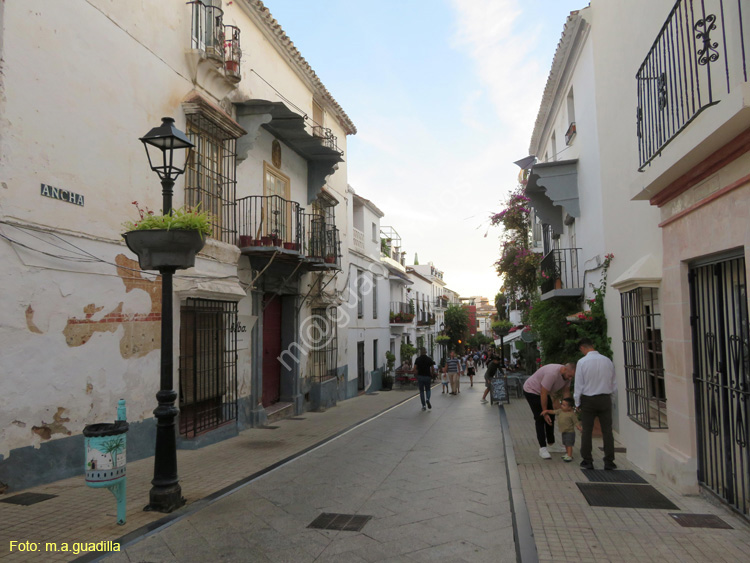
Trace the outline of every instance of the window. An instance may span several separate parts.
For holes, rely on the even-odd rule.
[[[373,274],[372,291],[372,299],[373,315],[373,319],[378,319],[378,277]]]
[[[192,48],[204,51],[208,57],[224,61],[224,27],[222,23],[223,13],[221,9],[221,0],[195,0],[192,3],[193,7],[192,18]]]
[[[310,375],[316,382],[337,377],[337,356],[338,352],[337,333],[337,325],[338,313],[336,307],[324,308],[312,308],[311,314],[312,328],[309,332],[311,337],[309,363]]]
[[[189,153],[186,163],[185,180],[185,204],[190,207],[199,207],[211,215],[213,226],[213,237],[224,242],[234,243],[236,237],[235,220],[236,194],[236,136],[220,127],[212,120],[199,113],[187,115],[187,136],[195,146]]]
[[[356,274],[356,284],[357,312],[358,318],[362,319],[364,315],[364,288],[363,290],[364,282],[364,273],[359,270],[355,270]]]
[[[378,369],[378,339],[374,339],[376,340],[373,340],[373,371]]]
[[[567,100],[567,109],[568,119],[569,125],[565,135],[565,139],[566,145],[570,145],[572,141],[576,134],[576,128],[575,105],[573,90],[572,87],[568,93]]]
[[[377,227],[376,223],[373,222],[371,225],[372,239],[373,242],[379,242],[379,230]]]
[[[553,161],[557,161],[557,148],[556,135],[553,131],[551,138],[551,145],[552,159]]]
[[[662,349],[660,309],[658,298],[658,289],[642,287],[621,294],[621,301],[627,401],[627,415],[636,422],[647,429],[667,429],[667,420]]]
[[[237,303],[189,298],[181,310],[179,374],[179,432],[186,437],[193,437],[237,419],[237,336],[233,328],[237,322]]]
[[[317,137],[324,137],[324,114],[323,109],[317,102],[313,101],[312,103],[313,113],[312,118],[313,122],[313,135]]]
[[[285,203],[290,200],[290,179],[264,160],[264,203],[262,213],[263,218],[267,223],[267,229],[264,227],[262,232],[267,232],[283,241],[293,241],[292,230],[292,206]]]

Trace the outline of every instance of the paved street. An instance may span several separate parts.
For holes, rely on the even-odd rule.
[[[522,563],[562,561],[615,562],[736,562],[750,552],[750,528],[745,520],[704,495],[681,496],[630,464],[623,453],[617,453],[618,468],[635,472],[676,505],[677,509],[590,507],[577,485],[588,480],[576,463],[564,463],[556,453],[551,460],[540,459],[529,407],[524,399],[513,396],[503,409],[479,402],[483,387],[469,388],[465,377],[460,396],[433,394],[433,409],[423,413],[412,388],[359,396],[326,411],[275,422],[272,426],[244,431],[237,437],[198,450],[178,452],[181,482],[188,504],[171,515],[143,512],[154,459],[128,463],[128,522],[124,527],[115,525],[113,498],[105,491],[87,488],[80,476],[25,491],[57,496],[30,506],[0,503],[0,561],[72,561],[78,557],[71,552],[8,552],[9,541],[56,542],[121,541],[125,550],[106,558],[109,563],[179,561],[516,561],[520,551]],[[359,531],[333,531],[307,528],[322,513],[372,516]],[[671,514],[716,516],[729,528],[681,527]],[[513,541],[512,512],[516,515],[518,546]],[[89,561],[102,554],[89,553],[80,560]],[[594,438],[595,453],[602,441]]]
[[[469,388],[468,382],[459,396],[433,394],[433,410],[422,412],[417,397],[273,472],[138,543],[107,561],[205,561],[222,559],[236,561],[474,561],[516,561],[498,410],[478,403],[482,387]],[[316,530],[306,528],[322,512],[373,516],[360,532]]]

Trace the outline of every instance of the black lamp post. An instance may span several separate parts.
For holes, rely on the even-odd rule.
[[[446,356],[446,344],[445,342],[441,342],[442,352],[442,356],[444,360]],[[445,336],[445,323],[441,321],[440,328],[440,332],[441,336]]]
[[[179,411],[175,404],[177,394],[173,388],[173,311],[172,300],[174,267],[159,268],[162,278],[161,368],[160,373],[160,389],[156,395],[158,405],[154,412],[157,422],[154,473],[149,503],[143,510],[165,512],[171,512],[184,504],[186,500],[182,497],[177,472],[175,418]],[[145,147],[151,169],[159,176],[162,185],[163,211],[164,215],[172,213],[172,200],[173,188],[176,178],[184,172],[185,165],[181,168],[174,165],[174,150],[179,149],[189,149],[194,146],[182,132],[175,128],[173,118],[163,117],[161,125],[150,130],[141,140]]]

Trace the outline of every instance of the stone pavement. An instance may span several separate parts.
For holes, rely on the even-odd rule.
[[[23,492],[50,494],[58,497],[29,506],[22,506],[0,502],[0,561],[67,561],[77,558],[73,553],[45,551],[45,542],[68,543],[71,550],[73,542],[97,542],[117,539],[130,533],[135,533],[165,517],[164,514],[142,511],[147,502],[153,474],[153,457],[127,464],[127,523],[121,527],[116,524],[116,505],[113,496],[106,490],[86,487],[82,475],[33,488]],[[272,423],[273,429],[257,428],[244,431],[237,437],[201,449],[178,451],[178,470],[183,495],[187,501],[187,510],[194,503],[313,446],[413,396],[414,392],[392,391],[360,396],[341,402],[335,407],[324,412],[308,412],[298,417]],[[39,552],[9,552],[10,541],[27,541],[39,543]],[[0,500],[12,496],[15,492],[0,496]]]
[[[343,561],[420,561],[491,562],[516,561],[498,409],[481,408],[477,388],[470,389],[467,384],[459,396],[433,394],[431,410],[423,411],[415,398],[257,480],[232,494],[107,559],[109,563],[136,561],[165,562],[193,562],[223,559],[234,561]],[[361,531],[314,530],[306,527],[322,513],[367,515],[372,517]]]
[[[562,454],[552,454],[554,459],[544,460],[539,457],[532,415],[526,399],[514,397],[504,408],[510,427],[514,453],[540,562],[621,562],[644,561],[673,562],[734,562],[750,560],[750,527],[747,521],[703,495],[683,496],[656,482],[655,477],[644,473],[628,462],[624,453],[616,453],[616,463],[619,470],[634,470],[676,505],[681,513],[717,515],[734,529],[689,528],[680,526],[669,514],[679,512],[674,510],[590,507],[575,483],[588,481],[580,467],[580,432],[574,450],[574,462],[567,463],[561,460]],[[594,463],[596,469],[603,469],[601,439],[594,437]],[[558,433],[557,444],[561,443]]]
[[[114,500],[108,492],[86,488],[80,476],[29,490],[59,496],[28,507],[0,503],[0,559],[4,561],[66,561],[76,559],[75,554],[44,552],[44,542],[87,542],[125,538],[124,551],[107,561],[284,561],[403,561],[424,560],[465,561],[516,561],[503,444],[509,448],[510,478],[523,488],[511,488],[520,545],[530,539],[533,554],[522,561],[543,561],[741,561],[750,553],[750,528],[745,520],[704,496],[682,496],[655,482],[653,477],[635,470],[686,513],[717,515],[733,529],[682,528],[669,516],[670,510],[589,507],[575,483],[588,481],[576,463],[564,463],[557,454],[550,460],[540,459],[527,401],[515,398],[501,408],[480,404],[482,376],[472,390],[464,377],[460,396],[433,395],[433,411],[422,412],[412,391],[383,392],[347,400],[323,413],[304,413],[299,419],[276,422],[277,429],[251,429],[232,439],[199,450],[178,452],[180,480],[189,505],[171,515],[141,512],[148,498],[153,458],[128,464],[128,524],[116,526]],[[322,511],[373,516],[360,532],[310,530],[306,526]],[[39,553],[8,553],[9,540],[40,542]],[[616,462],[621,469],[634,469],[620,453]],[[503,439],[499,426],[506,420],[510,434]],[[532,524],[533,536],[521,526],[525,517]],[[304,451],[308,452],[289,463],[281,462]],[[229,491],[244,480],[245,484],[231,495]],[[315,449],[315,445],[332,437],[336,438]],[[267,468],[281,465],[258,478]]]

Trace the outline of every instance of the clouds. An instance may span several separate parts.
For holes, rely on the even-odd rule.
[[[464,295],[494,295],[501,285],[492,265],[499,255],[499,228],[492,228],[485,239],[490,212],[498,210],[508,191],[516,186],[518,169],[512,162],[527,155],[530,138],[555,49],[569,8],[581,7],[568,0],[413,0],[383,0],[377,3],[320,0],[315,9],[298,13],[295,5],[308,6],[309,2],[298,0],[268,0],[269,7],[358,127],[358,134],[348,138],[346,159],[349,181],[357,193],[373,201],[385,214],[382,224],[392,226],[400,233],[409,261],[417,251],[421,262],[433,261],[444,273],[448,286]],[[320,36],[335,38],[333,42],[319,42]]]

